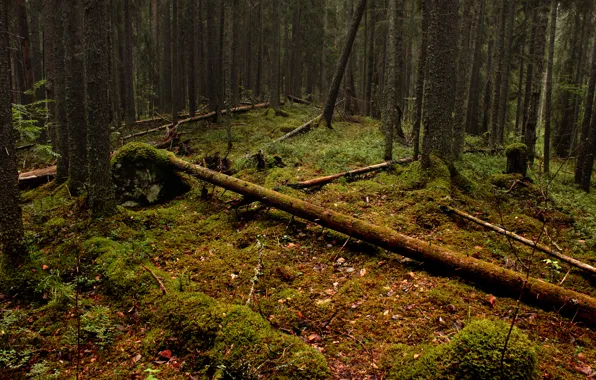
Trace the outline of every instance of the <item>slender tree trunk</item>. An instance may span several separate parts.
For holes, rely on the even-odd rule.
[[[467,110],[467,105],[470,81],[470,51],[469,47],[470,43],[471,27],[471,2],[466,0],[462,3],[463,11],[460,24],[460,45],[457,69],[456,104],[454,123],[454,131],[453,152],[454,158],[459,159],[464,149],[465,134],[466,130]]]
[[[502,145],[507,131],[507,113],[509,101],[509,87],[512,55],[513,32],[515,17],[515,0],[511,0],[506,4],[505,15],[505,28],[504,51],[502,72],[501,81],[501,97],[499,109],[499,118],[498,123],[499,127],[496,140],[497,144]]]
[[[591,179],[593,171],[595,154],[596,150],[596,112],[594,109],[594,100],[592,104],[592,109],[591,116],[592,118],[590,131],[588,139],[588,143],[586,147],[586,155],[583,161],[584,164],[582,172],[582,180],[580,186],[584,190],[588,192],[590,191]],[[591,76],[596,76],[596,72],[594,69]]]
[[[493,92],[491,110],[490,134],[489,139],[491,148],[495,148],[498,141],[499,131],[502,127],[499,123],[500,106],[501,98],[501,79],[503,74],[504,62],[505,27],[506,7],[508,6],[509,0],[498,1],[495,9],[497,22],[496,35],[496,42],[494,54],[494,63],[495,67],[493,81]]]
[[[207,24],[207,49],[206,60],[208,65],[207,70],[208,70],[209,106],[210,110],[219,114],[221,113],[219,96],[220,92],[218,88],[221,86],[219,78],[220,71],[218,65],[219,54],[215,12],[217,1],[215,0],[207,0],[207,10],[206,14]]]
[[[525,141],[527,123],[529,115],[529,111],[532,93],[534,74],[534,63],[536,32],[537,17],[536,16],[536,10],[532,8],[528,9],[529,15],[528,15],[530,31],[530,38],[528,42],[529,46],[528,62],[527,64],[525,88],[522,123],[522,141]]]
[[[0,6],[0,249],[3,254],[5,268],[10,271],[15,270],[27,261],[27,252],[24,242],[24,233],[21,209],[19,203],[18,177],[16,153],[16,145],[17,133],[12,123],[12,107],[11,103],[12,93],[10,58],[9,48],[8,17],[9,1],[4,1]]]
[[[34,74],[32,65],[31,48],[31,44],[29,34],[29,25],[27,15],[27,9],[25,0],[17,0],[17,8],[19,39],[20,40],[21,56],[24,70],[25,90],[29,90],[33,88],[34,82]],[[25,104],[31,103],[32,97],[27,94],[23,94],[23,100]]]
[[[349,31],[337,65],[330,90],[327,99],[325,108],[323,114],[323,118],[328,128],[332,128],[332,119],[340,87],[349,58],[356,35],[366,6],[367,0],[359,0],[350,29]]]
[[[495,39],[491,38],[488,43],[487,58],[485,81],[484,96],[483,117],[482,126],[479,132],[480,135],[489,131],[490,111],[492,88],[493,87],[492,74],[491,76],[493,65],[493,54],[494,40]]]
[[[395,34],[396,32],[395,42],[396,60],[396,76],[394,84],[396,88],[396,100],[398,109],[398,113],[395,125],[394,126],[394,132],[403,142],[405,139],[405,135],[402,128],[402,122],[404,114],[404,105],[405,87],[406,85],[404,71],[404,40],[403,36],[404,32],[404,0],[397,0],[396,19]]]
[[[124,39],[125,43],[123,60],[124,84],[125,89],[124,94],[126,99],[125,104],[125,122],[128,129],[131,130],[136,119],[136,115],[133,78],[133,43],[132,28],[133,26],[131,14],[131,0],[124,0]]]
[[[594,111],[594,98],[596,86],[596,39],[594,40],[592,52],[592,64],[591,75],[589,81],[584,110],[584,117],[582,125],[581,136],[578,146],[578,157],[576,161],[575,174],[575,183],[581,186],[584,190],[589,191],[589,184],[592,171],[584,173],[584,169],[589,168],[586,161],[589,159],[594,160],[594,155],[589,153],[594,149],[593,143],[590,140],[590,134],[592,133],[593,125],[591,128],[592,114]],[[589,179],[585,179],[586,175]],[[583,186],[587,183],[587,186]]]
[[[475,28],[473,32],[474,40],[474,51],[470,84],[469,97],[468,96],[467,110],[466,131],[473,135],[479,135],[479,114],[478,116],[481,96],[481,88],[480,84],[481,80],[482,54],[482,50],[486,39],[485,34],[486,24],[484,18],[485,18],[486,0],[480,0],[480,9]]]
[[[171,109],[172,103],[172,64],[171,21],[171,9],[170,0],[163,0],[163,19],[164,17],[163,26],[163,58],[162,62],[163,66],[162,70],[163,76],[163,91],[161,95],[162,102],[161,106],[162,110]]]
[[[108,59],[105,55],[107,39],[105,25],[109,21],[106,16],[106,8],[103,0],[85,0],[84,34],[87,106],[88,139],[89,181],[89,203],[93,217],[100,217],[112,215],[116,210],[110,163],[109,118],[110,106],[108,100],[108,93],[105,84],[108,80]]]
[[[178,0],[172,0],[172,14],[171,35],[170,39],[171,43],[172,63],[171,80],[171,98],[172,100],[171,105],[172,121],[175,126],[179,119],[180,103],[180,87],[179,72],[180,62],[178,61],[179,39],[179,32],[178,34],[179,23]]]
[[[375,64],[375,31],[377,14],[376,1],[374,0],[370,0],[369,7],[369,35],[367,36],[368,40],[368,49],[366,69],[366,81],[365,100],[366,106],[365,113],[368,117],[372,115],[373,101],[372,97],[374,68]]]
[[[66,106],[67,124],[69,140],[70,163],[69,170],[69,189],[72,194],[77,195],[82,193],[88,177],[87,152],[87,127],[85,113],[85,87],[81,84],[85,83],[82,20],[83,14],[82,3],[77,0],[65,0],[64,15],[64,25],[65,69],[69,74],[65,78]]]
[[[194,117],[196,113],[196,105],[197,101],[196,96],[196,48],[197,22],[195,12],[196,6],[192,0],[187,3],[187,12],[188,16],[186,22],[188,34],[187,53],[187,59],[189,60],[188,69],[188,83],[189,111],[190,117]]]
[[[272,22],[272,64],[271,73],[270,96],[271,107],[275,110],[277,115],[280,111],[280,101],[279,97],[280,91],[280,53],[280,41],[281,39],[280,34],[281,32],[279,22]],[[280,15],[279,2],[273,0],[272,5],[272,20],[279,20]]]
[[[41,25],[39,17],[42,11],[41,0],[31,0],[29,6],[30,11],[31,27],[32,64],[34,77],[33,80],[35,84],[43,79],[43,58],[41,44]],[[35,93],[35,99],[40,100],[44,99],[44,95],[43,86],[40,86]],[[43,137],[42,141],[46,141],[45,131],[42,131]]]
[[[528,25],[528,13],[526,8],[525,13],[525,18],[524,22],[522,26],[522,30],[519,54],[519,78],[518,82],[517,103],[516,112],[515,133],[518,137],[522,134],[522,116],[524,112],[522,107],[524,95],[523,86],[524,80],[525,56],[525,50]]]
[[[550,22],[549,41],[549,51],[545,95],[544,122],[545,120],[544,153],[544,173],[548,176],[550,173],[550,152],[551,136],[552,100],[553,78],[553,74],[554,60],[556,32],[558,0],[551,0]]]
[[[420,145],[420,133],[422,121],[424,93],[426,74],[427,60],[428,38],[428,30],[430,18],[430,14],[431,0],[421,0],[422,12],[421,39],[421,43],[418,66],[418,74],[416,88],[416,92],[415,115],[413,129],[413,156],[414,160],[418,160]]]
[[[386,59],[385,80],[386,83],[384,97],[385,102],[382,117],[382,127],[385,137],[385,146],[384,159],[388,161],[392,160],[393,141],[394,129],[399,116],[397,94],[397,70],[398,60],[397,55],[399,54],[396,48],[398,46],[397,41],[397,28],[398,24],[397,19],[398,16],[397,11],[397,1],[389,1],[388,16],[389,23]]]
[[[452,128],[453,120],[452,116],[455,108],[454,96],[456,84],[456,79],[453,74],[457,68],[457,60],[458,0],[432,0],[431,13],[429,28],[429,38],[427,68],[427,80],[429,85],[425,87],[424,126],[425,130],[422,153],[422,167],[428,169],[431,165],[430,154],[435,154],[445,162],[451,169],[453,160],[452,151],[453,132]]]
[[[240,19],[241,21],[239,0],[233,0],[232,7],[232,17],[231,21],[232,29],[232,36],[231,61],[230,65],[231,71],[231,77],[230,81],[231,91],[231,106],[234,107],[238,105],[240,101],[240,77],[239,79],[240,72],[239,68],[240,64]]]

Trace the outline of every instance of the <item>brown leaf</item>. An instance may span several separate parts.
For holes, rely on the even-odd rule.
[[[495,297],[491,294],[490,293],[488,300],[489,304],[490,302],[491,307],[493,307],[494,309],[496,302],[496,297]]]
[[[317,343],[321,341],[321,336],[317,334],[312,334],[307,337],[309,338],[307,338],[310,343]]]
[[[582,364],[575,366],[575,370],[579,373],[583,374],[587,376],[590,376],[592,373],[593,372],[591,367],[589,365],[585,364],[582,363]]]
[[[172,352],[169,350],[164,350],[160,352],[159,351],[159,356],[163,357],[164,358],[170,359],[172,356]]]
[[[48,270],[49,268],[49,266],[45,264],[42,266],[43,271],[44,270]]]

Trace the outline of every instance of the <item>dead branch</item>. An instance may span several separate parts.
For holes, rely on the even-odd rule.
[[[165,296],[168,293],[167,290],[162,282],[157,276],[151,269],[144,265],[142,265],[143,268],[149,272],[156,281],[158,285],[162,291]]]

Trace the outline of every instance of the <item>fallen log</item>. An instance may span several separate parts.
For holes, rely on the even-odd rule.
[[[19,187],[21,190],[28,189],[35,187],[40,186],[49,182],[53,180],[56,174],[56,166],[52,166],[43,168],[20,174],[18,179],[19,183]]]
[[[161,152],[146,144],[137,144],[134,148],[139,150],[138,157],[151,157],[156,154],[168,160],[174,169],[192,175],[204,181],[259,201],[268,206],[276,208],[376,246],[425,263],[429,269],[433,269],[474,282],[494,294],[503,295],[517,299],[523,287],[522,300],[541,307],[548,311],[558,311],[564,315],[574,317],[574,321],[582,321],[590,325],[596,325],[596,299],[584,294],[563,288],[531,277],[526,280],[524,275],[475,258],[466,256],[434,244],[407,236],[386,227],[374,225],[365,221],[333,211],[275,191],[195,165],[180,159],[172,154]]]
[[[570,265],[588,272],[592,274],[596,274],[596,268],[590,265],[563,254],[544,245],[523,237],[505,229],[482,220],[453,207],[443,206],[442,208],[447,211],[458,215],[470,221],[483,226],[500,234],[507,236],[512,239],[531,247],[567,263]]]
[[[289,95],[287,96],[288,100],[289,100],[295,103],[306,105],[313,105],[317,108],[321,108],[319,106],[315,105],[310,101],[296,97],[292,95]]]
[[[413,157],[404,158],[390,161],[374,165],[353,170],[317,178],[297,183],[291,184],[286,185],[293,188],[301,189],[324,185],[342,177],[349,177],[367,173],[384,169],[388,168],[396,164],[402,164],[409,163],[413,161]]]
[[[172,123],[167,124],[154,128],[148,130],[135,133],[122,137],[122,141],[126,141],[136,137],[138,137],[155,132],[163,130],[167,128],[172,128],[179,125],[202,120],[210,119],[216,117],[216,112],[211,112],[193,117],[192,117],[181,120],[175,125]],[[230,112],[234,114],[237,113],[245,113],[257,108],[264,108],[269,107],[269,103],[260,103],[253,106],[242,106],[230,109]],[[228,113],[228,109],[224,109],[220,112],[224,115]]]

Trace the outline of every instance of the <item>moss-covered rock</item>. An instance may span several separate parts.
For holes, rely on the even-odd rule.
[[[502,367],[501,362],[502,351],[509,331],[510,326],[502,321],[478,320],[471,323],[456,335],[449,343],[433,347],[424,345],[418,346],[413,346],[398,345],[391,348],[386,352],[386,363],[390,368],[389,379],[442,379],[485,380],[502,378],[516,380],[525,380],[534,379],[536,374],[536,348],[522,331],[514,327],[511,333]]]
[[[141,143],[129,143],[116,152],[111,162],[112,168],[112,176],[117,189],[116,194],[121,203],[129,205],[139,204],[144,205],[151,204],[171,199],[190,190],[190,186],[186,180],[173,169],[168,157],[169,153]]]

